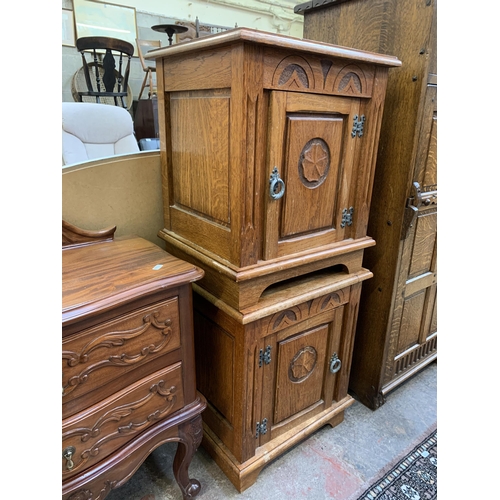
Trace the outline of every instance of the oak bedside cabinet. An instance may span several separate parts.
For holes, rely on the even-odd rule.
[[[363,250],[375,243],[366,233],[376,155],[388,70],[401,64],[397,58],[242,28],[151,51],[147,57],[156,60],[165,224],[159,233],[170,253],[203,269],[206,275],[193,287],[197,382],[198,389],[207,399],[203,444],[240,492],[252,485],[264,465],[324,425],[341,423],[345,410],[354,400],[346,393],[361,283],[372,275],[362,264]]]
[[[320,3],[309,2],[296,6],[294,11],[304,13],[304,36],[315,40],[396,55],[404,65],[389,72],[386,103],[381,128],[381,137],[373,189],[373,207],[370,214],[368,232],[378,243],[365,251],[363,263],[375,276],[363,287],[349,387],[366,406],[376,409],[384,403],[388,394],[437,358],[437,118],[437,0],[352,0],[342,1],[326,0]]]
[[[202,437],[201,414],[206,405],[205,398],[196,391],[195,379],[191,283],[201,278],[204,273],[191,264],[179,260],[152,243],[137,237],[113,238],[115,228],[96,232],[83,230],[63,221],[62,256],[62,498],[66,500],[81,499],[103,500],[110,491],[125,483],[155,448],[168,441],[179,442],[173,465],[174,475],[185,499],[196,497],[201,484],[188,476],[188,467]]]

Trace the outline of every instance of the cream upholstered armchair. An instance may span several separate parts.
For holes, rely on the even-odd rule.
[[[134,134],[133,122],[130,114],[126,109],[110,105],[93,103],[71,102],[62,102],[62,164],[66,165],[101,158],[128,153],[139,152],[139,147]]]

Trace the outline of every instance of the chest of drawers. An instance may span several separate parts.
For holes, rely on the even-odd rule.
[[[185,498],[191,498],[198,493],[201,484],[188,476],[188,467],[202,437],[200,414],[206,406],[205,398],[196,391],[195,382],[191,283],[204,276],[198,268],[174,257],[148,241],[137,237],[113,238],[113,229],[97,233],[87,232],[63,222],[62,289],[62,499],[69,500],[77,498],[103,499],[111,490],[123,485],[156,446],[173,440],[179,443],[173,467],[176,479]]]

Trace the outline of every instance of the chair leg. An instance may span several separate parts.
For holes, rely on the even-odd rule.
[[[148,72],[146,72],[143,80],[140,92],[138,98],[138,100],[140,100],[143,92],[146,85],[147,80],[148,76]]]
[[[149,90],[148,97],[151,98],[153,93],[153,79],[152,75],[153,73],[152,71],[148,71],[149,79]]]

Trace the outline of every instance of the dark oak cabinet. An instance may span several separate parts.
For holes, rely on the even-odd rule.
[[[376,245],[365,250],[363,263],[375,276],[363,286],[350,381],[350,388],[364,404],[374,409],[383,404],[388,393],[437,358],[437,119],[436,0],[348,0],[344,1],[326,1],[317,7],[311,1],[298,5],[294,10],[304,14],[304,36],[310,39],[395,55],[403,62],[402,66],[390,71],[373,189],[373,199],[367,233],[375,239]]]

